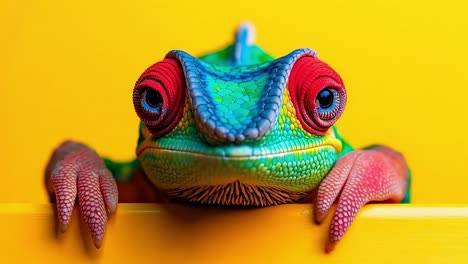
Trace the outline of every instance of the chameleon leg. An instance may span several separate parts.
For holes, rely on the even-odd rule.
[[[68,140],[58,147],[52,156],[47,169],[51,173],[46,175],[49,193],[54,196],[57,204],[57,210],[60,230],[65,231],[69,223],[76,198],[78,198],[78,206],[82,217],[92,235],[95,246],[100,247],[101,245],[107,221],[107,215],[106,208],[110,214],[116,210],[118,195],[117,186],[110,173],[105,166],[103,161],[94,151],[83,145]]]
[[[329,237],[326,247],[326,251],[330,252],[342,237],[354,219],[359,209],[366,203],[373,201],[401,202],[407,189],[408,171],[404,158],[398,153],[384,146],[375,146],[368,149],[355,151],[346,155],[339,160],[320,185],[317,194],[317,198],[315,212],[316,221],[320,223],[326,216],[335,200],[338,198],[338,203],[331,222]]]

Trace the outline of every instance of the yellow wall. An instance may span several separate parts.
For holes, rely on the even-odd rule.
[[[133,83],[144,68],[158,60],[170,49],[182,49],[195,55],[220,47],[229,42],[235,25],[246,19],[256,24],[259,44],[276,56],[281,56],[298,47],[310,47],[316,49],[321,57],[339,71],[347,84],[349,101],[346,111],[339,124],[342,133],[358,147],[380,141],[404,152],[413,170],[414,180],[413,196],[415,202],[468,202],[467,183],[468,88],[468,5],[462,1],[340,1],[277,1],[284,4],[275,4],[271,1],[236,0],[230,3],[193,1],[26,1],[2,0],[0,4],[0,85],[2,92],[0,107],[2,127],[0,131],[2,179],[0,201],[45,202],[46,198],[42,185],[43,169],[51,150],[62,140],[70,138],[86,142],[102,154],[119,159],[132,158],[137,134],[137,119],[132,109],[131,92]]]

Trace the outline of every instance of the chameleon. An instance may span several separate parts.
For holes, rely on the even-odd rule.
[[[255,207],[273,206],[289,203],[313,203],[315,221],[320,225],[331,210],[333,204],[337,204],[331,222],[325,250],[330,253],[348,229],[362,206],[369,202],[387,202],[400,203],[409,202],[410,171],[402,154],[384,145],[373,145],[363,149],[355,149],[341,136],[335,124],[343,112],[348,98],[343,80],[333,68],[318,58],[316,51],[307,48],[297,49],[282,57],[275,59],[254,42],[255,31],[251,24],[246,23],[239,26],[234,35],[234,42],[221,49],[197,58],[181,50],[172,50],[160,61],[147,68],[138,79],[133,89],[132,98],[136,114],[141,119],[135,159],[129,162],[116,162],[100,157],[95,150],[80,142],[68,140],[60,144],[53,152],[46,168],[45,183],[52,202],[56,203],[57,216],[60,230],[64,232],[67,228],[76,201],[81,215],[90,232],[96,247],[101,247],[108,218],[116,210],[118,202],[178,202],[204,206]]]

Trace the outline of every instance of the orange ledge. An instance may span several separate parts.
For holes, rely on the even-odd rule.
[[[120,204],[117,213],[111,219],[102,249],[94,249],[75,212],[71,225],[65,234],[57,234],[54,222],[54,215],[49,204],[0,204],[0,228],[2,240],[0,251],[0,263],[87,263],[91,262],[108,263],[361,263],[468,263],[468,205],[447,206],[403,205],[372,205],[366,206],[346,235],[331,254],[324,254],[324,243],[327,235],[329,219],[322,225],[313,224],[311,205],[288,205],[257,209],[223,209],[197,208],[179,205],[145,204]]]

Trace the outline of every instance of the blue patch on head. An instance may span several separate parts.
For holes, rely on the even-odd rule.
[[[221,142],[240,142],[246,139],[258,139],[270,131],[277,119],[282,102],[282,98],[290,72],[295,62],[302,56],[312,56],[317,57],[315,51],[308,49],[298,49],[285,56],[261,65],[237,67],[226,67],[210,65],[180,50],[175,50],[168,53],[166,58],[174,58],[180,61],[185,73],[189,99],[198,128],[213,140]],[[242,113],[245,120],[228,121],[227,118],[239,118],[239,112],[228,112],[219,110],[219,103],[216,98],[218,94],[214,91],[216,82],[224,83],[220,87],[233,84],[237,90],[240,86],[249,82],[252,84],[245,90],[258,89],[260,95],[249,109],[249,113]],[[228,94],[240,98],[247,94]],[[265,80],[260,82],[261,78]]]

